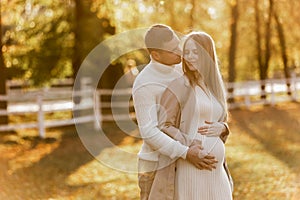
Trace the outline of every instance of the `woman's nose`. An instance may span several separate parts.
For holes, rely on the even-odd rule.
[[[187,56],[188,60],[189,59],[193,58],[193,53],[191,52],[189,52]]]

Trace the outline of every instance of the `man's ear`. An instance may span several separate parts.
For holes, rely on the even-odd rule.
[[[159,61],[160,59],[160,54],[156,51],[151,51],[151,56],[154,60]]]

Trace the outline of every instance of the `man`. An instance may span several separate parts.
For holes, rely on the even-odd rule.
[[[150,62],[137,77],[133,86],[133,97],[136,116],[141,136],[143,139],[143,144],[138,155],[139,157],[139,186],[141,190],[140,195],[142,200],[147,200],[151,189],[156,170],[158,169],[158,162],[160,155],[168,157],[172,160],[180,158],[186,159],[200,169],[212,170],[216,161],[213,156],[207,156],[203,158],[199,158],[198,156],[202,148],[200,144],[195,144],[189,147],[183,145],[159,130],[158,125],[157,112],[158,114],[160,99],[162,94],[170,82],[183,74],[176,70],[175,65],[181,63],[181,51],[179,47],[180,41],[174,32],[170,27],[163,25],[153,25],[147,32],[145,36],[145,44],[150,54],[151,60]]]

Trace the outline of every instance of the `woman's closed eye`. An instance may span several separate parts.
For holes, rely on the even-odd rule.
[[[199,54],[198,53],[198,50],[196,49],[192,50],[186,50],[184,51],[184,55],[189,55],[191,53],[195,55]]]

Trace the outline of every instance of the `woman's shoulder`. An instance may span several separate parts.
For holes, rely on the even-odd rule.
[[[167,93],[172,94],[174,96],[181,102],[188,97],[192,88],[190,85],[188,80],[186,76],[183,75],[179,77],[170,82],[169,86],[167,88]]]

